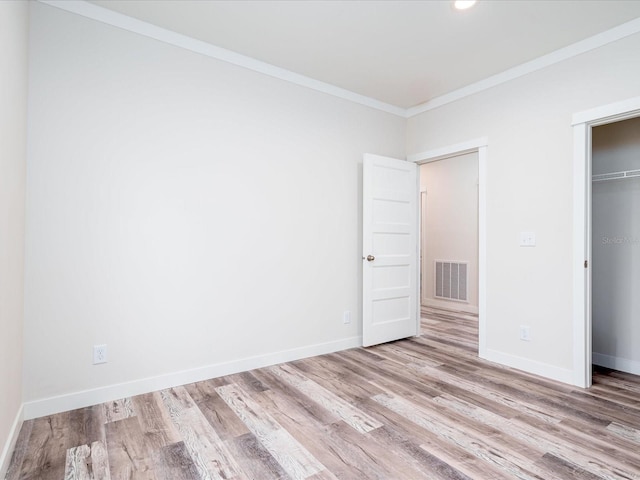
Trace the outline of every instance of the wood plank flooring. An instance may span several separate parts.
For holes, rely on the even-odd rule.
[[[399,480],[436,479],[640,479],[640,377],[596,368],[593,388],[583,390],[482,361],[477,356],[477,317],[438,309],[423,309],[422,336],[364,349],[359,348],[196,383],[24,422],[6,479],[56,480],[185,479],[395,479]]]

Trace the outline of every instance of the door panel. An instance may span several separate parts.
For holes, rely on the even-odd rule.
[[[417,209],[418,189],[417,165],[406,161],[373,155],[365,154],[363,164],[363,345],[368,346],[416,335],[419,331],[418,317],[418,213]],[[370,262],[368,256],[374,257]]]

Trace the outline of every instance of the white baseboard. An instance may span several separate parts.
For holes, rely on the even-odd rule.
[[[345,339],[246,358],[148,378],[87,390],[32,401],[24,403],[24,419],[30,419],[94,405],[114,400],[182,385],[286,362],[362,346],[362,337],[351,337]]]
[[[24,420],[24,405],[21,405],[13,422],[9,435],[0,455],[0,479],[4,479],[6,475],[18,437]]]
[[[479,312],[479,307],[460,302],[450,301],[441,301],[436,299],[428,298],[423,298],[421,304],[422,306],[431,307],[449,310],[454,311],[460,311],[477,315]]]
[[[574,385],[573,371],[570,369],[564,369],[551,365],[517,356],[489,349],[487,349],[481,357],[487,360],[520,370],[564,383]]]
[[[592,354],[592,363],[596,365],[612,369],[629,373],[636,375],[640,375],[640,362],[619,357],[602,354],[594,352]]]

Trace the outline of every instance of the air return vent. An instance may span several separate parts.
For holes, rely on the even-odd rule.
[[[468,301],[468,296],[467,288],[468,282],[468,262],[456,262],[435,260],[435,297],[438,298],[462,301]]]

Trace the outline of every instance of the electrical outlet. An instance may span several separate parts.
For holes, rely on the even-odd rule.
[[[536,245],[536,237],[535,232],[520,232],[520,246],[523,247],[535,247]]]
[[[93,364],[99,364],[107,362],[107,347],[106,343],[101,345],[94,345],[93,350]]]
[[[344,311],[343,314],[343,324],[350,324],[351,322],[351,312],[349,311]]]
[[[530,327],[521,325],[520,328],[520,339],[524,341],[529,341],[531,340],[530,335]]]

